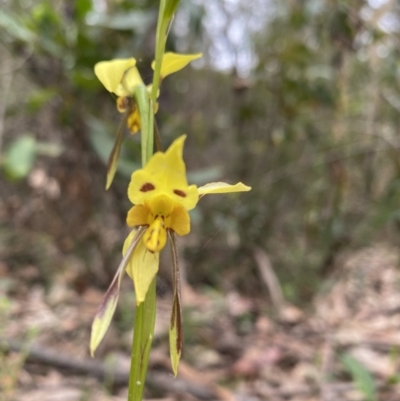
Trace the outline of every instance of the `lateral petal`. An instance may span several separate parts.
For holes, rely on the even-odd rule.
[[[222,182],[216,182],[212,183],[209,183],[203,186],[198,188],[198,192],[200,196],[202,196],[208,194],[229,193],[233,192],[237,192],[250,191],[251,187],[247,186],[240,182],[234,185],[229,184]]]
[[[182,69],[186,66],[192,61],[202,57],[202,53],[194,54],[179,54],[171,52],[168,52],[164,54],[161,66],[161,70],[160,74],[162,78],[163,78]],[[155,63],[153,60],[152,67],[154,71]]]

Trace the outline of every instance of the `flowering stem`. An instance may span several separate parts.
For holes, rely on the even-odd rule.
[[[149,98],[147,90],[145,86],[141,85],[135,89],[135,97],[138,105],[141,118],[141,134],[142,144],[141,148],[142,158],[142,163],[144,168],[147,162],[152,155],[153,151],[154,136],[153,132],[154,128],[154,115],[151,101]]]
[[[143,163],[143,168],[147,163],[147,162],[151,157],[153,155],[154,145],[154,119],[155,121],[154,112],[154,104],[156,103],[153,103],[152,99],[149,99],[149,104],[148,125],[148,131],[146,147],[146,159],[144,165]]]
[[[148,290],[145,300],[137,306],[136,310],[131,361],[128,396],[128,401],[141,401],[145,382],[150,350],[153,338],[156,312],[156,278],[154,278]]]
[[[128,395],[128,401],[141,401],[144,387],[151,345],[153,339],[156,313],[156,277],[154,277],[143,302],[137,305],[135,318],[131,360],[131,364]],[[139,86],[135,91],[135,97],[137,101],[142,122],[142,164],[144,168],[153,153],[155,129],[154,122],[154,115],[159,88],[161,67],[166,41],[168,24],[171,18],[165,16],[165,0],[160,0],[160,4],[156,37],[156,47],[155,64],[151,94],[150,98],[144,86]]]
[[[153,79],[152,86],[151,99],[153,104],[155,106],[160,83],[160,75],[162,60],[165,49],[167,34],[166,34],[170,18],[165,18],[165,0],[160,0],[160,5],[158,17],[156,37],[156,46],[155,63]]]

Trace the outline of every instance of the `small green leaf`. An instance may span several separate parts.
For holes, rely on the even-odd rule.
[[[109,326],[117,305],[119,294],[120,286],[124,273],[132,254],[144,233],[145,229],[141,226],[136,232],[118,268],[113,280],[102,301],[97,311],[92,325],[90,345],[90,353],[93,358],[94,353],[104,336]]]
[[[37,151],[37,146],[36,140],[33,136],[29,135],[25,135],[15,140],[8,148],[5,153],[4,168],[6,172],[11,178],[16,179],[21,179],[27,176],[31,170],[33,166],[36,157]]]
[[[20,21],[19,21],[17,16],[10,13],[6,13],[0,10],[0,28],[4,28],[9,34],[15,38],[24,42],[31,42],[35,39],[36,35],[30,30]]]
[[[376,387],[374,379],[369,371],[362,364],[349,354],[345,354],[341,359],[342,362],[347,371],[349,372],[353,379],[357,388],[360,390],[365,397],[366,401],[377,401]]]

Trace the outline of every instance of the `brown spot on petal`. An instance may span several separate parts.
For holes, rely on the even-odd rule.
[[[149,183],[145,183],[140,189],[141,192],[147,192],[155,189],[155,186],[153,184]]]
[[[180,190],[175,189],[173,192],[177,195],[184,198],[185,197],[187,196],[186,193]]]

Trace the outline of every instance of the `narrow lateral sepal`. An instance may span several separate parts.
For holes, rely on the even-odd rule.
[[[129,261],[137,245],[144,234],[145,228],[141,226],[137,231],[132,241],[119,266],[111,284],[106,293],[96,313],[94,320],[92,324],[90,346],[90,353],[93,358],[95,351],[102,340],[109,326],[116,308],[119,296],[121,282]]]
[[[180,297],[175,294],[173,305],[170,325],[169,338],[171,365],[175,376],[177,375],[179,362],[181,357],[183,341],[182,328],[182,323],[181,310]]]
[[[179,264],[176,241],[175,232],[169,231],[170,242],[172,251],[173,267],[174,296],[171,317],[169,335],[170,355],[172,369],[175,377],[178,372],[178,367],[182,352],[183,343],[182,320],[180,293],[181,293],[180,286],[180,275]]]
[[[128,118],[132,110],[132,105],[130,101],[128,107],[124,114],[118,129],[114,145],[110,154],[107,165],[106,186],[106,190],[109,189],[113,181],[118,165],[119,157],[120,155],[122,142]]]

